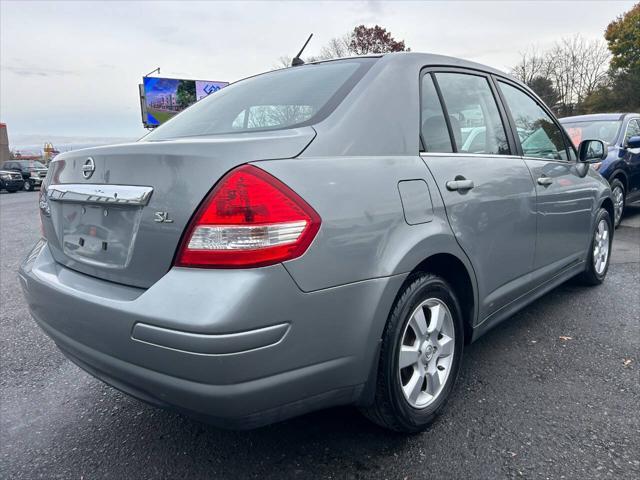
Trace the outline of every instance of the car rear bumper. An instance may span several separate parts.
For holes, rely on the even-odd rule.
[[[27,257],[20,269],[21,283],[33,317],[69,358],[88,372],[128,394],[154,404],[177,409],[224,427],[250,428],[328,406],[358,402],[375,361],[377,345],[387,316],[405,275],[370,280],[310,293],[303,293],[281,265],[249,270],[210,270],[174,268],[148,290],[129,287],[97,279],[66,268],[54,261],[46,243],[42,240]]]

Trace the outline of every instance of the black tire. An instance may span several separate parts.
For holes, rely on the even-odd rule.
[[[30,180],[26,180],[24,183],[23,189],[26,191],[33,191],[34,189],[34,185]]]
[[[614,217],[616,216],[615,209],[615,201],[616,201],[614,193],[617,188],[621,189],[622,195],[622,210],[619,217],[614,218],[614,227],[617,228],[620,224],[623,212],[626,205],[626,191],[622,182],[618,179],[615,179],[611,182],[610,187],[612,192],[612,196],[614,196]]]
[[[362,409],[363,414],[377,424],[385,428],[400,432],[409,433],[418,432],[427,428],[443,410],[447,399],[455,383],[460,367],[464,342],[464,329],[460,305],[453,290],[444,279],[431,274],[418,274],[410,278],[401,292],[392,310],[383,334],[376,383],[376,391],[373,405]],[[432,298],[439,300],[447,306],[452,318],[455,335],[454,342],[454,351],[448,376],[441,390],[433,402],[422,408],[417,408],[411,405],[403,393],[398,366],[398,358],[403,334],[412,314],[421,303]]]
[[[14,189],[9,190],[8,188],[7,191],[9,193],[15,193],[18,191]]]
[[[611,255],[613,235],[613,225],[612,220],[607,210],[603,208],[600,208],[597,214],[595,224],[592,231],[592,240],[590,244],[589,252],[587,257],[587,261],[584,272],[579,276],[579,280],[584,284],[593,286],[602,284],[609,269]],[[604,268],[600,273],[597,271],[594,259],[594,255],[596,239],[599,224],[603,219],[608,225],[608,254]]]

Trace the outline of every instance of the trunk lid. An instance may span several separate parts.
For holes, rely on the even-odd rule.
[[[232,168],[253,161],[296,157],[316,136],[312,127],[259,133],[222,135],[214,137],[196,137],[156,142],[141,141],[136,143],[81,150],[60,155],[51,164],[40,204],[44,232],[55,260],[71,269],[113,282],[147,288],[163,276],[170,268],[182,234],[195,210],[215,183]]]

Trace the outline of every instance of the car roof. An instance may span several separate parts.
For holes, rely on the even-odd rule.
[[[579,122],[594,121],[612,121],[623,120],[627,116],[639,116],[635,113],[601,113],[599,114],[595,114],[581,115],[561,118],[559,119],[561,123]]]
[[[509,78],[519,83],[519,81],[507,73],[486,65],[481,64],[460,58],[430,53],[412,52],[391,52],[393,53],[344,57],[325,60],[310,63],[316,64],[355,58],[383,58],[386,63],[413,61],[427,67],[433,66],[456,67],[478,70]]]

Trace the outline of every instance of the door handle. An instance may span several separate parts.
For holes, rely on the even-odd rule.
[[[474,182],[471,180],[464,179],[464,177],[456,177],[456,180],[446,182],[446,188],[451,191],[459,191],[457,190],[464,191],[469,190],[474,188]]]
[[[540,177],[537,179],[537,183],[542,186],[548,186],[552,184],[553,183],[553,179],[550,177],[542,176],[544,177]]]

